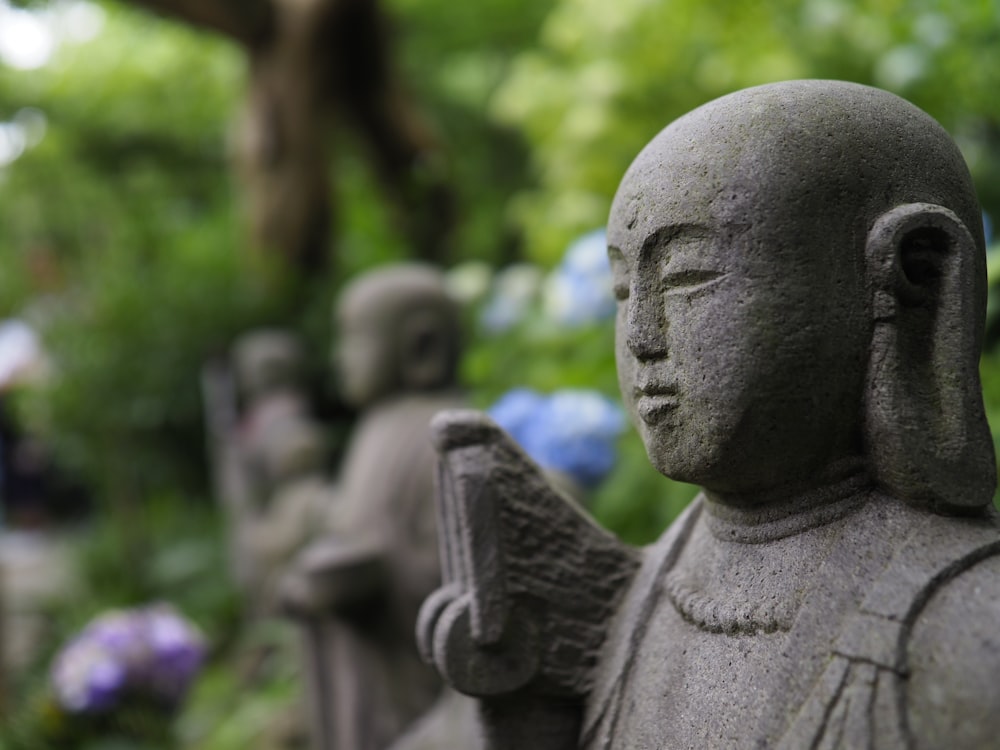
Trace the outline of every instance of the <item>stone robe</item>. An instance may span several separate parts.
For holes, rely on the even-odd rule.
[[[368,409],[357,425],[344,460],[335,505],[331,507],[330,532],[305,553],[317,552],[337,555],[340,547],[364,551],[370,562],[359,575],[372,576],[369,590],[348,606],[335,604],[331,614],[303,622],[307,653],[311,655],[310,689],[312,718],[318,724],[314,736],[324,737],[324,750],[383,750],[435,702],[442,692],[442,680],[419,658],[413,636],[419,606],[440,582],[433,488],[435,457],[426,425],[438,410],[455,406],[461,400],[455,393],[398,396]]]
[[[588,750],[667,748],[988,748],[1000,737],[1000,689],[995,678],[1000,641],[1000,530],[994,513],[983,519],[946,518],[918,510],[872,490],[858,492],[848,485],[845,494],[783,518],[779,509],[767,508],[767,515],[719,509],[700,497],[647,553],[610,633],[585,718],[580,745]]]

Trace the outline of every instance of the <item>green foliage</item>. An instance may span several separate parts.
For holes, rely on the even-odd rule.
[[[46,691],[40,690],[13,723],[10,731],[0,735],[0,747],[4,750],[125,750],[168,750],[176,746],[172,730],[172,718],[157,707],[135,702],[111,714],[102,714],[94,716],[73,716],[62,712]]]
[[[63,459],[82,470],[104,491],[140,495],[152,490],[198,486],[202,449],[197,373],[205,357],[222,349],[240,328],[263,317],[262,291],[249,286],[229,259],[214,252],[212,228],[203,226],[186,237],[179,236],[168,262],[163,256],[144,258],[129,247],[105,248],[106,255],[117,254],[116,258],[78,268],[80,291],[44,312],[43,327],[46,343],[54,358],[51,381],[45,388],[26,390],[22,406],[31,423],[44,429]]]
[[[521,251],[520,231],[506,207],[511,194],[521,189],[529,180],[527,149],[521,132],[486,115],[488,101],[509,74],[516,55],[534,47],[539,29],[556,0],[487,0],[466,4],[437,0],[392,0],[386,7],[395,20],[398,59],[406,87],[411,89],[442,145],[449,173],[456,189],[459,219],[453,242],[455,260],[481,258],[501,264],[518,258]]]
[[[80,46],[64,45],[51,64],[30,74],[0,68],[0,120],[28,107],[43,113],[48,125],[43,139],[0,175],[0,250],[6,265],[0,280],[0,310],[21,310],[39,326],[53,361],[49,387],[26,394],[23,413],[53,443],[62,460],[83,471],[106,497],[113,495],[138,499],[148,492],[197,487],[201,482],[202,447],[197,373],[203,359],[225,347],[236,331],[279,313],[274,288],[249,269],[239,247],[242,230],[223,153],[225,129],[240,85],[242,64],[233,49],[202,35],[109,5],[105,31],[97,40]]]
[[[328,310],[332,279],[312,279],[290,299],[275,267],[252,267],[241,244],[246,232],[226,157],[226,138],[245,88],[245,60],[240,50],[216,37],[116,3],[101,3],[107,19],[100,37],[86,44],[61,46],[50,64],[30,73],[0,67],[0,123],[26,111],[43,113],[47,127],[40,142],[7,168],[0,167],[0,253],[5,259],[5,273],[0,274],[0,311],[20,311],[39,324],[53,361],[53,385],[25,401],[23,415],[53,442],[62,459],[83,470],[101,489],[101,498],[138,499],[148,492],[198,486],[202,479],[197,369],[205,357],[223,349],[236,332],[260,322],[290,322],[304,330],[317,363],[324,362],[329,345]],[[517,234],[502,210],[509,194],[526,181],[526,152],[519,136],[485,117],[484,104],[506,72],[511,55],[529,46],[550,3],[504,0],[464,12],[435,0],[397,0],[399,64],[443,144],[461,205],[455,245],[462,254],[503,259],[517,255]],[[409,254],[355,137],[339,132],[334,154],[339,252],[336,272],[344,277],[376,264],[404,258]]]
[[[0,240],[6,263],[2,292],[11,279],[25,278],[38,284],[55,283],[30,272],[43,261],[60,264],[72,261],[99,263],[108,248],[121,247],[144,256],[157,255],[174,233],[204,221],[218,222],[230,199],[223,152],[224,129],[240,79],[240,61],[231,50],[200,35],[109,7],[104,31],[98,39],[82,45],[63,45],[48,66],[29,73],[0,67],[0,120],[29,107],[42,113],[47,123],[44,138],[4,172],[0,208]],[[62,275],[75,274],[76,267],[66,267]]]
[[[788,78],[837,78],[873,84],[898,92],[933,114],[960,139],[988,211],[1000,212],[1000,159],[998,69],[984,62],[990,59],[1000,23],[995,3],[988,0],[782,0],[770,3],[623,0],[612,4],[592,0],[560,0],[544,24],[540,45],[522,54],[491,104],[496,117],[528,134],[539,185],[513,197],[511,210],[524,228],[532,257],[550,264],[568,241],[605,216],[620,176],[642,146],[671,120],[708,100],[740,88]]]
[[[208,671],[227,669],[242,608],[235,590],[222,572],[225,568],[222,521],[212,505],[189,498],[158,496],[124,514],[103,514],[80,532],[73,552],[78,583],[72,594],[50,604],[48,618],[52,625],[33,663],[9,688],[11,722],[0,727],[0,747],[4,750],[35,750],[39,748],[74,750],[105,750],[114,746],[126,750],[159,750],[178,746],[174,726],[161,711],[137,703],[111,717],[73,718],[58,709],[49,686],[49,668],[58,649],[95,617],[108,609],[169,601],[210,638],[211,654]]]
[[[199,680],[183,714],[178,719],[176,730],[179,745],[185,747],[210,748],[214,750],[267,750],[291,745],[284,739],[301,738],[306,728],[302,710],[301,633],[284,620],[254,621],[242,630],[224,658],[213,661]]]
[[[205,631],[216,635],[230,632],[240,609],[237,595],[224,572],[226,568],[224,534],[221,519],[213,506],[199,498],[156,496],[123,517],[109,514],[95,521],[81,538],[78,552],[83,583],[75,600],[79,608],[70,619],[83,624],[104,608],[137,606],[158,600],[168,601]]]

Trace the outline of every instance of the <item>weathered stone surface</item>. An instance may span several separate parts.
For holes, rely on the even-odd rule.
[[[654,466],[665,475],[700,485],[704,492],[652,547],[636,551],[609,540],[545,487],[540,473],[482,418],[455,411],[437,418],[447,582],[424,606],[420,634],[423,651],[454,686],[478,696],[488,748],[960,748],[992,748],[1000,731],[1000,638],[995,637],[1000,584],[1000,529],[991,502],[997,475],[977,370],[986,289],[982,219],[967,170],[953,141],[932,119],[905,101],[876,89],[833,81],[795,81],[748,89],[709,103],[672,123],[642,151],[624,177],[611,210],[608,239],[618,301],[616,352],[622,395]],[[506,683],[475,668],[492,660],[506,669]],[[607,586],[600,603],[591,600],[597,581]],[[544,519],[555,528],[551,542],[537,525]]]

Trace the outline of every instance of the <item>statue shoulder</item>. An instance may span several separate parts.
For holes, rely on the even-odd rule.
[[[914,620],[906,648],[909,677],[905,687],[908,725],[916,748],[948,747],[953,750],[994,747],[1000,731],[1000,684],[995,677],[1000,671],[1000,563],[1000,551],[994,549],[936,588]]]

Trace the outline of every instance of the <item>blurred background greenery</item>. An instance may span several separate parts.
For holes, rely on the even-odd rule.
[[[290,325],[308,340],[317,399],[329,415],[342,415],[323,377],[330,345],[329,304],[345,277],[374,264],[416,256],[454,265],[477,260],[494,270],[521,260],[551,269],[574,238],[603,224],[617,181],[638,150],[670,119],[731,90],[775,80],[810,77],[847,79],[893,90],[931,113],[956,137],[969,163],[986,215],[1000,217],[1000,3],[995,0],[729,0],[482,0],[476,3],[413,0],[355,3],[379,15],[351,47],[341,26],[363,22],[344,18],[310,37],[328,68],[268,58],[274,17],[293,2],[0,0],[0,317],[21,316],[39,331],[52,368],[46,385],[12,393],[20,423],[50,445],[58,461],[89,487],[95,507],[82,553],[87,587],[59,612],[62,636],[102,607],[170,597],[206,629],[221,654],[234,639],[265,637],[238,633],[235,600],[221,576],[218,521],[208,494],[198,387],[198,368],[243,329],[262,323]],[[464,370],[473,402],[485,407],[510,387],[591,387],[617,395],[608,323],[568,329],[543,324],[531,314],[504,333],[473,336]],[[610,527],[636,544],[652,540],[692,496],[690,488],[670,484],[652,471],[634,434],[625,436],[618,467],[594,497],[593,511]],[[197,747],[250,747],[258,727],[216,729],[239,685],[228,667],[211,674],[194,699],[185,741]],[[1000,324],[993,304],[981,366],[988,413],[1000,429]],[[285,162],[312,211],[297,224],[272,204]],[[287,115],[282,86],[312,96],[300,113],[313,140],[280,141]],[[289,676],[280,670],[259,670],[259,700],[285,701]],[[381,132],[376,110],[400,127],[394,135]],[[991,281],[1000,284],[1000,256],[990,256]]]

